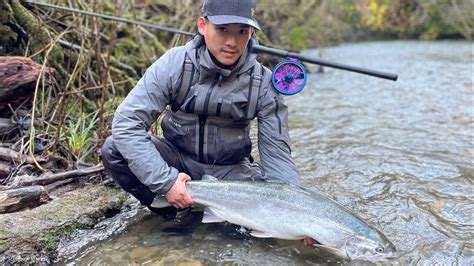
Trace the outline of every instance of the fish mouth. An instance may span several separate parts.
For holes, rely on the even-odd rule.
[[[392,253],[387,253],[383,255],[380,256],[380,260],[392,260],[398,258],[398,254],[395,252],[390,252]]]
[[[355,261],[362,261],[374,263],[380,262],[381,263],[385,262],[388,263],[392,263],[390,262],[398,257],[396,253],[388,253],[376,255],[352,255],[352,256],[348,253],[346,251],[346,256],[348,260]]]

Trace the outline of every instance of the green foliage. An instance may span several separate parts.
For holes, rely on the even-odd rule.
[[[73,156],[77,160],[82,161],[84,156],[88,154],[97,141],[97,137],[93,130],[96,125],[98,120],[96,111],[91,118],[84,114],[81,115],[77,121],[68,121],[66,130],[67,142],[67,147],[69,151]]]
[[[258,3],[257,19],[261,25],[263,33],[259,33],[260,41],[265,45],[292,50],[300,50],[306,48],[327,46],[339,43],[345,40],[361,40],[399,38],[409,38],[432,39],[455,36],[471,39],[474,16],[472,7],[468,7],[467,1],[430,0],[334,0],[292,1],[287,0],[283,1],[262,1]]]
[[[474,15],[472,6],[466,1],[430,0],[432,1],[420,0],[367,0],[361,1],[358,5],[358,11],[361,16],[360,25],[362,30],[368,30],[369,36],[394,38],[392,37],[407,38],[434,39],[446,37],[463,37],[467,39],[472,39],[472,28],[474,25]],[[357,26],[357,21],[352,23]]]
[[[301,50],[308,47],[307,46],[305,40],[308,36],[308,33],[303,26],[296,26],[291,29],[287,36],[288,40],[292,45],[292,48],[296,50]]]
[[[388,0],[371,0],[368,5],[363,8],[366,8],[365,12],[360,12],[363,13],[362,20],[362,25],[368,27],[371,31],[384,30],[386,22],[385,19],[387,11],[388,13],[389,5]]]
[[[421,26],[428,32],[433,32],[437,31],[438,35],[434,38],[443,37],[461,36],[469,40],[473,40],[474,16],[474,10],[472,1],[466,0],[459,1],[439,0],[424,3],[423,6],[429,19]]]

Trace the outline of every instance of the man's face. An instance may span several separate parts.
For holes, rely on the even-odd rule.
[[[252,27],[244,24],[231,24],[215,25],[211,23],[204,17],[200,17],[197,23],[200,34],[203,35],[208,49],[213,56],[223,65],[231,65],[235,63],[243,53],[245,51],[247,44],[251,37],[254,30]]]

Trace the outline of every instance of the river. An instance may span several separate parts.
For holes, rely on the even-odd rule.
[[[381,230],[399,249],[399,257],[391,263],[408,264],[474,265],[474,164],[474,132],[473,43],[461,41],[387,41],[347,44],[323,50],[324,59],[398,74],[398,82],[390,81],[334,69],[325,68],[323,73],[318,73],[315,66],[310,66],[307,85],[300,94],[284,97],[290,111],[289,117],[292,142],[292,154],[306,186],[316,187],[356,213],[366,221]],[[115,265],[120,264],[169,265],[234,264],[283,265],[348,264],[332,255],[303,245],[302,241],[250,238],[235,226],[218,224],[203,224],[199,221],[200,213],[196,212],[180,223],[165,220],[133,204],[129,211],[102,222],[93,231],[81,232],[71,241],[62,244],[58,262],[82,265]],[[309,50],[304,54],[317,56],[319,51]]]

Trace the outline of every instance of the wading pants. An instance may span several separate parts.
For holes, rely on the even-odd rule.
[[[263,181],[264,179],[261,169],[258,164],[250,162],[247,158],[239,163],[234,165],[209,165],[200,163],[192,159],[188,156],[182,153],[167,140],[152,135],[151,139],[157,149],[165,161],[171,166],[176,168],[180,172],[187,173],[194,180],[201,179],[202,175],[207,174],[220,179],[231,180],[248,180]],[[166,213],[171,211],[171,208],[166,208],[162,210],[158,210],[150,206],[156,194],[143,184],[139,180],[130,170],[126,161],[116,147],[112,135],[106,139],[101,150],[102,160],[105,168],[115,181],[126,191],[131,194],[151,210],[158,213]]]

